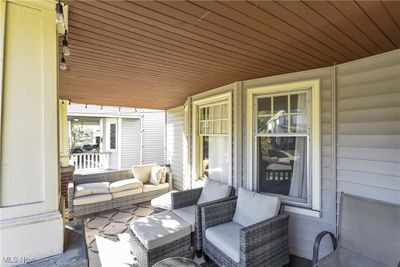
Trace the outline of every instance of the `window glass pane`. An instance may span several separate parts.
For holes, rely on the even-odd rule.
[[[213,107],[213,119],[220,119],[221,117],[221,107],[220,105],[216,105],[214,106]]]
[[[228,134],[229,127],[228,126],[228,119],[224,119],[223,121],[222,119],[221,128],[222,126],[221,131],[221,133],[224,134]]]
[[[307,200],[307,137],[258,137],[257,143],[258,155],[258,187],[260,192],[278,194],[297,198],[304,202]]]
[[[208,173],[209,152],[209,137],[207,136],[203,136],[205,137],[201,137],[202,147],[201,166],[201,177],[207,178],[209,174]]]
[[[307,118],[306,114],[294,114],[296,115],[291,115],[291,132],[294,133],[307,133]]]
[[[221,107],[221,118],[228,118],[228,104],[226,103],[224,104],[222,104]]]
[[[110,124],[110,149],[116,149],[116,125],[117,124],[114,123]]]
[[[258,118],[258,133],[287,133],[288,131],[288,115],[286,114],[276,114],[273,116],[263,116]]]
[[[221,120],[215,120],[217,121],[213,121],[213,134],[221,134]]]
[[[304,93],[302,94],[295,94],[290,96],[290,112],[293,113],[306,113],[307,111],[307,101],[306,94]]]
[[[229,171],[229,166],[230,156],[228,153],[229,149],[227,149],[229,145],[229,140],[228,136],[208,136],[208,165],[206,169],[208,173],[207,177],[214,180],[219,181],[226,184],[228,183]]]
[[[274,114],[281,113],[287,113],[288,111],[288,96],[286,95],[284,96],[277,96],[273,98],[274,103],[273,106]]]
[[[258,115],[270,115],[272,113],[271,110],[271,99],[270,97],[266,97],[264,98],[259,98],[258,101]]]

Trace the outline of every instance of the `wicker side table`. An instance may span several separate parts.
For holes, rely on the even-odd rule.
[[[170,266],[179,267],[200,267],[200,265],[193,260],[187,258],[179,257],[171,257],[173,258],[169,258],[162,260],[154,265],[152,266],[155,267],[172,267]]]

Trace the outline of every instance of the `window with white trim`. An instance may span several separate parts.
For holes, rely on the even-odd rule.
[[[248,118],[250,125],[248,129],[248,137],[249,143],[248,152],[250,156],[248,160],[249,168],[248,172],[250,179],[250,188],[261,193],[279,196],[282,202],[294,206],[320,211],[320,189],[321,185],[320,174],[320,135],[319,80],[303,82],[258,88],[248,90],[248,103],[250,103]]]
[[[116,150],[117,148],[117,125],[116,121],[108,121],[107,124],[107,150]]]
[[[228,177],[228,171],[226,162],[230,157],[226,154],[227,150],[225,148],[229,145],[228,132],[228,103],[225,101],[205,106],[199,107],[199,129],[200,161],[201,171],[200,176],[203,178],[211,178],[215,180],[223,180]]]
[[[226,184],[232,184],[232,120],[231,113],[232,106],[231,101],[231,93],[227,93],[193,101],[192,105],[193,111],[193,119],[192,123],[193,129],[193,174],[192,187],[202,186],[202,181],[208,178],[222,182]]]

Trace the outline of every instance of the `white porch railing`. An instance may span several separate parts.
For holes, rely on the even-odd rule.
[[[74,163],[75,169],[75,171],[98,170],[104,169],[108,169],[110,167],[109,162],[111,152],[98,152],[96,153],[79,153],[71,154],[71,157]]]

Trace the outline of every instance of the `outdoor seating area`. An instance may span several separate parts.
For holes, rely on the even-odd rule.
[[[211,0],[146,1],[136,0],[0,0],[0,267],[26,266],[79,267],[400,267],[400,1],[384,0],[259,1]]]
[[[81,216],[116,208],[126,208],[138,203],[143,203],[170,191],[172,187],[172,176],[168,174],[167,168],[159,166],[156,164],[149,164],[147,165],[133,166],[131,170],[112,171],[90,174],[84,174],[74,175],[73,181],[68,184],[68,214],[70,218]]]

